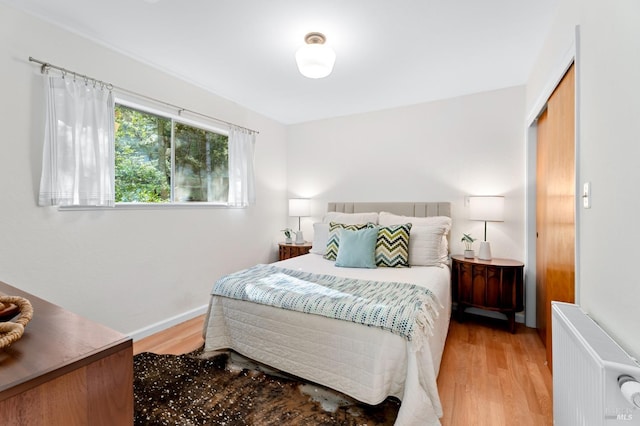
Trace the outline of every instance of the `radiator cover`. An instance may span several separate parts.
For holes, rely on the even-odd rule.
[[[552,302],[553,398],[553,410],[554,424],[559,426],[640,425],[640,410],[635,408],[623,396],[618,385],[618,377],[626,373],[640,381],[640,365],[625,352],[622,348],[577,305],[559,302]]]

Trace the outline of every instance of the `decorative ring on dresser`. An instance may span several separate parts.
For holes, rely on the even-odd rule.
[[[0,349],[7,347],[22,337],[24,329],[33,316],[33,309],[31,303],[27,299],[17,296],[0,296],[0,312],[6,313],[9,312],[15,315],[19,313],[18,317],[12,322],[0,322]]]

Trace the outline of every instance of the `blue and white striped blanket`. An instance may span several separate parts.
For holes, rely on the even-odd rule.
[[[278,267],[271,265],[258,265],[223,277],[214,284],[211,294],[278,307],[285,309],[324,316],[382,328],[399,335],[416,344],[416,350],[422,346],[422,338],[426,332],[432,334],[433,319],[438,315],[438,302],[431,290],[413,284],[362,280],[318,274]]]

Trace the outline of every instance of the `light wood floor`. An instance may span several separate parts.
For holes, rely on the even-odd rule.
[[[438,379],[438,387],[444,411],[442,425],[485,425],[489,426],[504,425],[552,425],[552,379],[550,371],[545,363],[545,350],[535,329],[518,324],[516,334],[509,333],[503,321],[473,317],[462,324],[452,319]]]
[[[545,363],[545,350],[535,330],[519,324],[515,334],[508,333],[505,322],[475,317],[463,323],[452,320],[448,335],[438,380],[438,387],[445,415],[441,420],[444,426],[548,425],[552,425],[552,381],[550,372]],[[191,351],[202,345],[202,328],[205,317],[201,316],[134,343],[134,354],[146,351],[165,354],[179,354]]]
[[[142,352],[151,352],[159,354],[170,354],[177,355],[190,352],[205,344],[202,335],[204,319],[204,315],[202,315],[168,329],[140,340],[133,343],[133,351],[134,355]]]

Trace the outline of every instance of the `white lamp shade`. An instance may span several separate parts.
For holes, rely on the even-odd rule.
[[[305,217],[310,215],[310,199],[289,199],[289,216],[301,217]]]
[[[472,220],[485,221],[500,222],[504,221],[504,196],[471,196],[469,199],[469,219]]]
[[[299,71],[303,76],[314,79],[326,77],[332,72],[335,62],[336,56],[335,52],[329,47],[323,44],[305,44],[296,51],[296,60]]]

